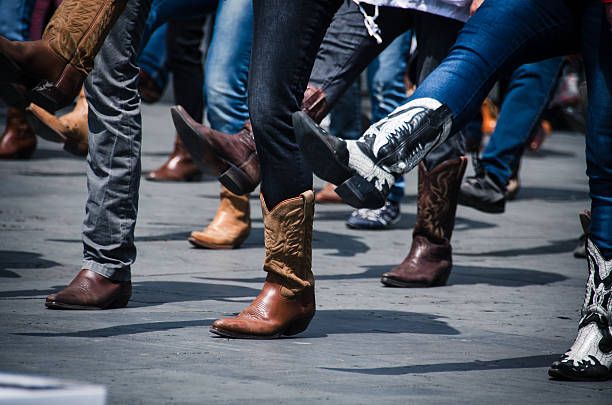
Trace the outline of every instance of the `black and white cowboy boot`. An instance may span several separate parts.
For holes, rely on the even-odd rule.
[[[572,347],[557,361],[552,364],[548,372],[551,377],[555,378],[585,381],[607,380],[611,377],[612,361],[612,328],[610,324],[612,307],[612,259],[607,261],[603,257],[596,246],[589,237],[587,241],[587,257],[589,273],[586,289],[585,301],[582,308],[582,317],[580,321],[578,335]]]
[[[328,134],[303,112],[293,113],[293,123],[297,140],[306,159],[312,167],[315,174],[324,180],[338,185],[336,192],[348,204],[357,208],[378,208],[383,206],[394,182],[400,176],[413,168],[435,147],[446,140],[451,130],[451,113],[447,106],[432,98],[419,98],[400,106],[385,118],[374,124],[357,140],[344,140]]]

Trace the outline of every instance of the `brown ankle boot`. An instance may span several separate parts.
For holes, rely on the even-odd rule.
[[[202,177],[202,173],[193,160],[191,156],[185,148],[178,134],[175,138],[174,150],[169,158],[162,166],[155,170],[151,171],[146,175],[146,179],[152,181],[171,181],[180,182],[199,181]]]
[[[26,121],[23,110],[18,109],[10,106],[7,111],[7,120],[4,132],[0,138],[0,159],[29,159],[32,155],[36,147],[37,141],[35,134]]]
[[[410,252],[403,262],[389,272],[382,275],[381,282],[387,286],[396,287],[428,287],[444,285],[449,277],[452,266],[452,250],[450,242],[455,220],[458,192],[467,164],[467,157],[460,158],[444,162],[428,172],[423,163],[419,163],[418,204],[417,220],[413,233],[413,240]]]
[[[251,304],[236,317],[216,320],[211,328],[211,332],[223,336],[238,338],[274,338],[293,335],[301,332],[306,329],[315,312],[314,278],[311,270],[312,258],[312,230],[314,211],[314,192],[306,191],[298,197],[283,201],[269,212],[262,197],[261,202],[264,219],[266,254],[263,268],[268,274],[261,293]]]
[[[248,195],[240,196],[233,193],[223,186],[220,195],[220,203],[215,218],[204,230],[192,232],[188,240],[195,246],[213,249],[231,249],[239,247],[246,239],[249,236],[251,227],[250,212],[250,204]]]
[[[64,0],[58,8],[49,22],[40,41],[11,42],[0,36],[0,70],[4,75],[0,80],[13,83],[18,82],[33,90],[26,95],[30,101],[51,112],[71,104],[81,88],[85,77],[93,69],[94,59],[109,32],[127,4],[127,0]]]
[[[82,269],[68,286],[63,290],[56,294],[52,294],[47,297],[45,305],[51,309],[68,309],[91,310],[108,309],[125,307],[131,296],[131,281],[118,282],[111,280],[87,269]]]
[[[63,143],[66,151],[78,156],[86,156],[88,151],[88,105],[82,88],[74,108],[70,113],[57,117],[49,113],[35,104],[31,104],[26,110],[26,118],[38,136],[53,142]]]

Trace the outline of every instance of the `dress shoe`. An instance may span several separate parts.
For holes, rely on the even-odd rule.
[[[251,227],[250,210],[250,203],[248,195],[240,196],[233,193],[223,186],[220,195],[220,203],[215,217],[211,223],[202,231],[195,231],[191,233],[189,240],[194,246],[212,249],[231,249],[239,247],[249,235]]]
[[[52,309],[96,310],[117,308],[121,308],[126,306],[131,296],[131,281],[120,282],[114,281],[100,275],[90,270],[82,269],[67,287],[58,293],[49,295],[46,299],[46,307]]]
[[[34,132],[30,127],[25,119],[24,111],[13,107],[9,107],[7,111],[7,120],[5,129],[0,139],[0,159],[29,159],[35,150],[37,142]]]
[[[86,156],[88,152],[88,106],[83,89],[81,90],[74,109],[70,112],[59,117],[56,117],[33,103],[26,110],[26,118],[36,133],[41,137],[52,142],[63,143],[66,151],[78,156]]]
[[[185,148],[180,138],[177,135],[175,139],[174,149],[170,157],[162,166],[155,170],[148,172],[145,179],[152,181],[167,181],[182,182],[199,181],[202,177],[202,172],[195,164],[191,156]]]
[[[264,270],[268,272],[262,291],[256,299],[235,318],[220,319],[214,322],[211,328],[211,332],[225,337],[267,339],[294,335],[306,329],[315,313],[314,279],[311,271],[312,259],[312,228],[314,212],[314,193],[308,190],[298,197],[285,200],[269,211],[262,196],[262,209],[264,220],[266,255],[264,262]]]
[[[413,168],[425,157],[428,152],[446,140],[450,133],[452,121],[449,108],[433,98],[418,98],[399,107],[386,117],[373,125],[358,140],[343,140],[330,135],[319,126],[304,112],[293,113],[293,125],[298,143],[306,159],[319,177],[338,186],[336,191],[346,203],[356,208],[378,208],[383,206],[392,186],[399,177]]]
[[[506,198],[505,193],[505,188],[500,187],[487,173],[480,173],[475,176],[468,177],[461,186],[459,193],[459,197],[458,204],[471,207],[483,212],[490,213],[503,213],[505,209]]]
[[[441,163],[429,172],[423,163],[419,164],[417,219],[413,232],[413,239],[410,251],[404,261],[389,272],[383,274],[381,280],[384,285],[392,287],[431,287],[445,285],[452,269],[452,254],[451,239],[455,221],[458,191],[467,165],[467,157],[461,157]]]
[[[201,170],[212,173],[228,189],[235,194],[242,195],[249,193],[256,188],[260,180],[260,169],[253,137],[250,125],[245,125],[245,128],[236,134],[227,134],[214,130],[195,121],[189,115],[180,105],[171,108],[172,118],[178,134],[195,163]]]
[[[315,202],[325,204],[342,204],[344,203],[340,196],[335,192],[336,186],[330,183],[326,183],[326,184],[320,191],[316,192],[315,197]]]

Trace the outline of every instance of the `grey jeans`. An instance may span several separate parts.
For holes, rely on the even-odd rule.
[[[139,69],[136,63],[138,49],[151,1],[147,0],[130,0],[125,10],[108,36],[95,60],[95,67],[85,82],[85,91],[89,107],[88,121],[89,129],[89,149],[87,173],[88,196],[83,231],[84,260],[82,266],[112,280],[125,281],[130,280],[132,266],[136,257],[134,234],[138,208],[138,195],[141,172],[140,156],[142,135],[141,124],[140,99],[137,86]]]

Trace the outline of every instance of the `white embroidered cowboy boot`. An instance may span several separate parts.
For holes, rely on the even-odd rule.
[[[582,317],[580,321],[578,335],[572,347],[557,361],[552,364],[548,372],[551,377],[556,378],[585,381],[606,380],[611,377],[612,361],[612,328],[610,324],[612,307],[611,297],[612,293],[612,260],[605,260],[589,236],[587,240],[587,256],[589,275],[586,287],[585,300],[582,309]]]

